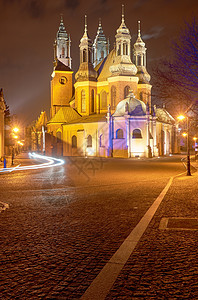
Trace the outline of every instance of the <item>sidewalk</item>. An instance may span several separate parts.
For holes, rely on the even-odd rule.
[[[197,204],[198,194],[198,171],[189,176],[183,175],[174,179],[170,188],[157,211],[143,236],[124,267],[120,273],[111,290],[105,299],[177,299],[198,299],[198,260],[197,256],[198,234],[198,208]],[[192,164],[198,166],[198,162]]]

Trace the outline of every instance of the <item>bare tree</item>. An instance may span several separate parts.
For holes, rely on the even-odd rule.
[[[172,55],[170,60],[166,59],[160,60],[157,65],[153,67],[153,79],[152,83],[154,87],[153,91],[153,95],[155,103],[161,102],[165,103],[173,115],[176,115],[180,112],[190,111],[198,115],[198,24],[195,18],[190,24],[186,22],[184,28],[177,39],[173,41],[172,48]]]

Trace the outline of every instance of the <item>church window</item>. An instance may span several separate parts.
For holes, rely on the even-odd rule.
[[[83,62],[87,62],[87,53],[86,49],[83,49]]]
[[[137,66],[141,66],[141,56],[139,54],[137,57]]]
[[[77,138],[74,134],[72,137],[72,148],[77,148]]]
[[[124,91],[124,99],[128,96],[130,88],[129,86],[125,86]]]
[[[118,56],[121,55],[121,45],[120,44],[118,45],[117,54]]]
[[[65,56],[65,49],[66,48],[62,47],[62,58],[66,57]]]
[[[92,54],[90,49],[88,53],[89,53],[88,60],[88,62],[91,63],[91,56]]]
[[[95,108],[94,110],[94,89],[92,89],[91,92],[91,112],[94,112]]]
[[[92,136],[90,135],[88,135],[87,140],[87,147],[92,147]]]
[[[101,59],[105,58],[104,57],[104,50],[102,50],[101,53]]]
[[[57,143],[60,143],[61,141],[61,131],[57,131],[56,133]]]
[[[141,130],[139,129],[134,129],[132,134],[132,138],[135,139],[141,139],[142,137]]]
[[[123,130],[122,129],[118,129],[116,132],[116,139],[123,139]]]
[[[102,91],[101,94],[101,108],[102,110],[107,109],[107,93],[104,91]]]
[[[143,92],[140,92],[140,100],[143,100]]]
[[[99,143],[100,147],[103,147],[104,145],[104,135],[102,133],[100,136]]]
[[[128,48],[127,45],[128,47],[127,43],[123,43],[123,55],[128,55]]]
[[[82,90],[81,93],[81,112],[84,113],[86,112],[86,103],[85,90]]]
[[[117,87],[113,86],[111,88],[111,108],[114,109],[116,104],[116,88]]]

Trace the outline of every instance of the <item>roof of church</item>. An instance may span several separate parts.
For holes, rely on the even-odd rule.
[[[62,63],[61,61],[57,60],[57,65],[56,63],[55,71],[72,71],[69,67]]]
[[[159,121],[171,124],[175,123],[175,119],[171,116],[165,108],[157,108],[155,113],[156,115],[156,117],[158,120]]]
[[[71,122],[71,121],[80,117],[80,115],[76,110],[71,107],[67,106],[69,107],[61,107],[55,115],[48,123],[48,124],[53,123],[60,123]]]
[[[98,79],[98,81],[103,81],[108,80],[106,79],[112,75],[112,74],[109,69],[112,64],[113,64],[116,52],[114,48],[108,55],[95,69],[97,70],[99,74]]]
[[[92,115],[79,117],[79,118],[72,120],[71,121],[64,124],[62,125],[72,124],[87,123],[102,122],[106,122],[106,114],[94,114]]]

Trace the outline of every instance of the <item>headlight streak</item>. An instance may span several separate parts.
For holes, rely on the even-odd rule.
[[[48,161],[47,162],[39,164],[27,166],[22,166],[18,165],[18,166],[12,168],[8,168],[0,169],[0,172],[8,172],[24,170],[32,170],[46,168],[52,167],[59,166],[63,165],[65,162],[64,160],[51,157],[41,155],[34,153],[29,153],[29,157],[36,158],[44,160]]]

